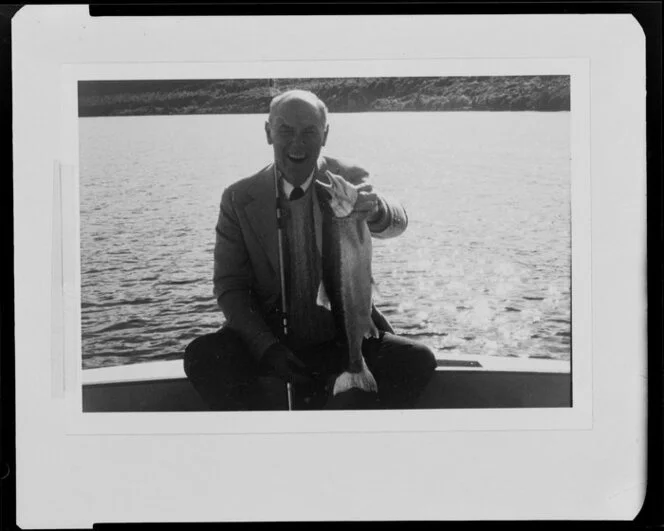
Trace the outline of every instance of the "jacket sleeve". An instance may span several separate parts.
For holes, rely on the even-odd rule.
[[[384,195],[375,189],[373,191],[377,194],[379,202],[379,211],[375,219],[368,220],[368,227],[373,237],[384,239],[391,238],[401,235],[406,229],[408,225],[408,217],[405,209],[399,201]],[[350,181],[357,185],[364,184],[373,184],[367,171],[357,167],[353,167],[349,169]]]
[[[408,225],[408,218],[404,207],[396,200],[385,196],[377,192],[379,203],[379,212],[376,218],[369,221],[368,226],[370,231],[374,237],[383,239],[392,238],[401,235],[406,229]]]
[[[278,341],[257,309],[258,305],[251,289],[253,276],[249,255],[244,242],[241,228],[233,202],[233,189],[226,189],[222,196],[218,221],[216,227],[216,237],[214,253],[214,294],[226,319],[226,326],[236,331],[241,337],[254,357],[258,360],[269,346]]]

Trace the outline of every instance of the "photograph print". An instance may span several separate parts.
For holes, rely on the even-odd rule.
[[[82,382],[83,412],[386,410],[572,407],[571,264],[570,75],[511,76],[237,79],[87,80],[78,82]]]

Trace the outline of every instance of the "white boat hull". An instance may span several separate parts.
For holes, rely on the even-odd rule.
[[[543,359],[504,358],[489,356],[462,356],[439,357],[438,367],[430,383],[421,396],[417,409],[473,408],[513,408],[572,407],[572,393],[570,363],[566,361]],[[209,409],[188,381],[184,372],[182,359],[174,361],[154,362],[85,370],[83,374],[83,408],[84,412],[185,411],[199,411]]]

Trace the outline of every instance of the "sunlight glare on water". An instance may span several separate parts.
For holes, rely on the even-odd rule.
[[[367,113],[331,115],[327,154],[353,159],[371,172],[377,191],[402,200],[409,215],[409,228],[400,238],[374,241],[374,274],[378,289],[376,301],[398,333],[416,338],[436,349],[465,354],[570,358],[570,178],[569,113]],[[81,185],[81,253],[83,360],[85,368],[181,357],[187,344],[199,335],[216,330],[224,321],[211,292],[214,231],[221,193],[233,181],[252,174],[270,162],[271,150],[265,141],[262,115],[188,116],[89,118],[80,119]]]

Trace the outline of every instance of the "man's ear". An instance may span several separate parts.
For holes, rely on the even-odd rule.
[[[267,143],[270,145],[274,144],[273,143],[271,135],[271,129],[269,121],[266,121],[265,124],[265,129],[267,141]]]
[[[329,130],[329,124],[326,124],[324,131],[322,143],[322,144],[320,145],[325,146],[326,143]]]

